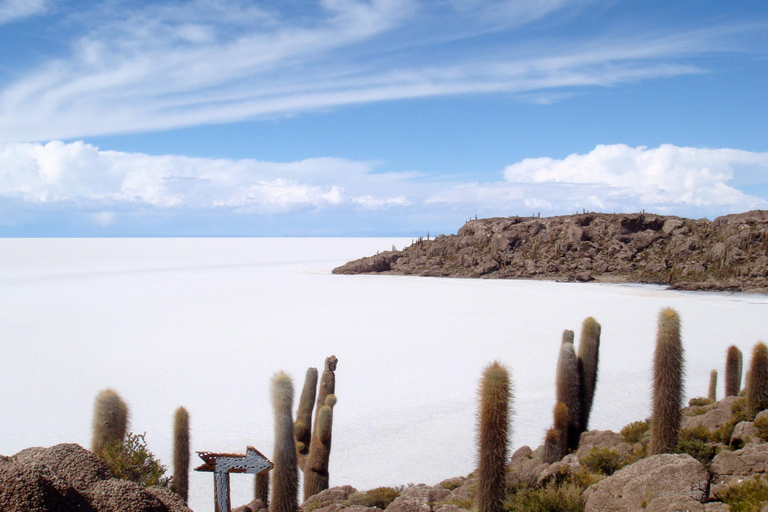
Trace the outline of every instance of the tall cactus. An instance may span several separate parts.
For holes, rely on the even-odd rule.
[[[333,408],[336,403],[336,396],[332,394],[325,397],[325,403],[318,408],[314,431],[313,431],[309,454],[306,460],[304,472],[304,501],[318,493],[329,488],[329,464],[332,436]]]
[[[682,416],[684,362],[682,342],[680,336],[680,321],[678,313],[669,307],[660,312],[653,366],[654,377],[653,388],[653,411],[651,427],[650,454],[671,453],[677,445]]]
[[[581,377],[581,389],[579,428],[580,432],[587,431],[597,383],[598,374],[599,350],[601,331],[601,326],[593,317],[589,317],[584,320],[580,337],[578,352],[579,373]]]
[[[511,403],[513,399],[512,386],[508,370],[498,362],[493,362],[484,371],[480,388],[480,408],[478,416],[479,461],[476,504],[478,512],[503,512],[506,492],[506,472],[508,460],[508,444],[512,425],[510,411]]]
[[[264,508],[269,508],[269,491],[270,477],[269,479],[270,472],[268,471],[256,475],[254,482],[254,495],[255,499],[260,500]]]
[[[326,358],[323,372],[318,389],[316,404],[315,423],[310,442],[308,455],[304,467],[304,500],[328,488],[329,484],[329,464],[331,445],[333,407],[336,403],[335,388],[335,375],[338,359],[333,355]]]
[[[174,470],[173,479],[173,484],[176,491],[183,499],[186,503],[188,501],[189,481],[190,447],[190,440],[189,417],[188,411],[183,407],[179,407],[175,412],[174,418],[173,459],[173,466]]]
[[[757,413],[768,408],[768,348],[763,342],[759,342],[754,346],[748,374],[747,372],[748,379],[746,387],[746,404],[747,416],[749,420],[753,420]]]
[[[128,422],[128,408],[126,404],[116,392],[110,389],[100,391],[95,400],[93,422],[92,452],[99,454],[110,444],[116,441],[124,439],[127,430]]]
[[[725,396],[737,396],[741,388],[742,366],[742,353],[735,345],[731,345],[727,350],[726,358],[725,377]]]
[[[298,508],[298,471],[294,435],[292,413],[294,390],[291,378],[286,374],[282,372],[275,375],[272,380],[271,392],[274,415],[274,440],[272,480],[272,498],[269,504],[269,512],[296,512]]]
[[[718,374],[717,370],[713,369],[710,373],[710,379],[708,393],[708,399],[712,400],[713,402],[716,401],[716,396],[717,380]]]
[[[581,383],[578,360],[573,343],[573,331],[567,330],[564,332],[557,365],[556,384],[556,402],[563,402],[567,408],[569,420],[568,425],[568,432],[566,445],[568,449],[573,450],[577,449],[581,432],[580,427]]]
[[[296,412],[296,420],[294,423],[294,433],[296,442],[297,460],[300,469],[304,470],[306,457],[309,453],[310,444],[312,433],[312,415],[315,403],[315,396],[317,389],[318,373],[317,368],[312,367],[307,370],[298,408]]]

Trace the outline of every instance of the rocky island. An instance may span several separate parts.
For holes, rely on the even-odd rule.
[[[334,274],[387,274],[450,277],[517,279],[543,279],[565,281],[629,282],[666,285],[673,289],[694,290],[768,292],[768,211],[759,210],[719,217],[714,220],[685,218],[644,213],[619,214],[589,213],[544,218],[532,217],[491,218],[467,221],[455,235],[442,235],[430,240],[421,238],[405,249],[388,251],[349,262],[333,270]]]

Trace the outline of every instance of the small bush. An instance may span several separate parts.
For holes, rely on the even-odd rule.
[[[763,506],[768,503],[768,478],[764,475],[759,475],[756,477],[730,486],[716,495],[717,499],[729,505],[731,512],[760,512]]]
[[[124,441],[117,440],[106,446],[99,456],[112,472],[116,478],[132,481],[146,487],[150,486],[171,487],[171,478],[163,476],[167,468],[147,449],[145,438],[146,433],[142,434],[135,434],[128,432]]]
[[[646,421],[636,421],[623,427],[620,432],[626,442],[632,444],[642,442],[644,437],[648,434],[650,427],[649,423]]]
[[[679,438],[675,453],[685,453],[690,455],[706,465],[713,459],[716,454],[715,447],[710,443],[711,437],[709,430],[700,424],[698,427],[691,429],[682,429],[679,434]]]
[[[592,447],[587,455],[579,459],[580,463],[591,471],[608,476],[612,475],[616,471],[627,464],[620,454],[615,450],[610,448]]]
[[[692,407],[709,405],[714,403],[714,401],[710,399],[702,397],[694,397],[689,400],[689,404],[688,405]]]
[[[768,418],[762,417],[754,421],[754,426],[757,431],[759,437],[765,441],[768,441]]]
[[[348,505],[358,505],[368,507],[375,507],[383,510],[397,498],[400,496],[400,492],[391,487],[379,487],[363,492],[357,492],[351,495],[348,501]]]
[[[583,508],[580,502],[580,498],[583,488],[573,484],[551,484],[541,488],[521,487],[508,492],[505,504],[505,512],[583,512]]]

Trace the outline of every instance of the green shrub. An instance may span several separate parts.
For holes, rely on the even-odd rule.
[[[580,502],[580,498],[583,488],[577,485],[565,483],[566,484],[552,484],[539,488],[524,486],[508,492],[504,505],[506,512],[583,512],[583,508]]]
[[[348,501],[348,505],[358,505],[368,507],[375,507],[383,510],[398,497],[400,496],[400,492],[391,487],[379,487],[363,492],[357,492],[351,495]]]
[[[145,438],[146,433],[142,434],[135,434],[128,432],[124,441],[117,440],[107,445],[99,456],[112,472],[116,478],[133,481],[145,487],[151,486],[170,487],[171,478],[163,476],[167,468],[147,449]]]
[[[729,505],[732,512],[759,512],[768,501],[768,478],[764,475],[757,475],[756,477],[730,486],[724,490],[717,493],[717,499]]]
[[[768,441],[768,418],[762,417],[754,420],[754,426],[757,431],[759,437],[765,441]]]
[[[615,450],[610,448],[592,447],[587,455],[579,459],[580,463],[588,469],[593,472],[609,476],[622,467],[627,463],[621,455]]]
[[[636,421],[623,427],[620,432],[626,442],[632,444],[642,442],[644,437],[649,433],[650,426],[647,421]]]
[[[685,453],[690,455],[706,465],[713,459],[716,454],[715,448],[710,442],[712,436],[706,427],[701,425],[692,429],[682,429],[679,434],[678,443],[674,453]]]
[[[688,405],[692,407],[709,405],[714,403],[714,401],[708,398],[700,397],[695,397],[690,399]]]

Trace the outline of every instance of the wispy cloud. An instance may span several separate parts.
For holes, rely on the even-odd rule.
[[[623,145],[599,146],[587,154],[574,154],[563,159],[535,158],[508,165],[497,182],[456,182],[417,173],[380,173],[375,162],[359,162],[333,158],[317,158],[285,163],[250,160],[209,159],[168,155],[162,156],[104,151],[83,142],[65,143],[56,141],[45,144],[19,143],[0,145],[0,204],[12,202],[26,212],[53,212],[51,219],[63,211],[78,212],[92,224],[105,227],[127,215],[176,216],[181,221],[194,215],[222,214],[231,222],[239,218],[300,215],[307,221],[328,227],[341,217],[351,231],[370,213],[378,216],[377,224],[370,229],[393,230],[392,218],[410,215],[447,220],[466,215],[564,214],[584,209],[600,211],[637,211],[641,209],[700,217],[768,207],[767,199],[736,188],[732,183],[745,176],[751,185],[768,185],[768,154],[729,149],[701,149],[665,145],[657,148],[631,147]]]
[[[71,45],[67,57],[55,59],[24,73],[12,83],[0,84],[0,141],[36,141],[116,133],[136,132],[276,116],[344,105],[417,97],[504,92],[554,99],[574,88],[601,86],[703,72],[690,58],[722,49],[723,29],[706,29],[670,34],[598,35],[571,40],[532,40],[515,37],[515,28],[581,6],[584,2],[553,0],[546,2],[470,1],[424,4],[415,0],[321,0],[302,18],[244,3],[198,0],[123,12],[109,7],[79,17],[87,29]],[[470,39],[494,30],[510,36],[492,45],[468,45],[462,52],[451,52],[452,27],[461,25],[461,37]],[[433,27],[437,18],[445,25],[427,40],[419,33],[421,24]],[[730,27],[731,34],[745,29]]]
[[[42,14],[47,10],[47,0],[0,0],[0,25],[11,22],[31,16]]]

